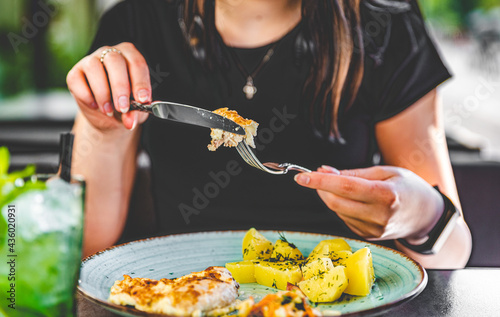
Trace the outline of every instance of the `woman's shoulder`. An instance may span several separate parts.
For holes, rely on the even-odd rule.
[[[395,60],[398,56],[405,57],[409,55],[414,54],[425,46],[433,44],[429,40],[426,27],[419,8],[418,4],[415,0],[403,1],[369,0],[363,0],[360,5],[362,42],[367,56],[373,61],[376,66]]]
[[[428,31],[416,0],[401,1],[373,0],[362,0],[360,10],[362,22],[361,26],[362,40],[365,57],[364,77],[360,92],[364,95],[371,110],[375,114],[375,120],[380,121],[388,118],[405,109],[449,77],[450,75],[440,56]]]

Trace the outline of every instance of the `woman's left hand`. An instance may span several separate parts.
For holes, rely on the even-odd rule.
[[[390,166],[378,166],[366,168],[340,171],[328,166],[322,166],[316,172],[296,174],[295,178],[296,182],[305,187],[315,189],[328,208],[337,213],[340,217],[353,232],[366,239],[377,240],[404,238],[411,242],[417,242],[425,237],[438,220],[444,209],[444,201],[438,192],[422,178],[407,169]]]

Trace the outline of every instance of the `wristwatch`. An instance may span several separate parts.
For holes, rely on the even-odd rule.
[[[442,197],[445,205],[443,213],[438,221],[428,234],[428,239],[423,243],[418,245],[410,244],[406,239],[397,239],[397,241],[410,250],[423,254],[434,254],[438,252],[452,231],[457,219],[461,216],[460,210],[456,208],[449,198],[447,196],[440,192],[438,186],[434,186],[434,187]]]

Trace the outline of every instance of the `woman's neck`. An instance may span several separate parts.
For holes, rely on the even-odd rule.
[[[273,42],[281,38],[285,35],[298,24],[301,18],[301,0],[216,0],[215,13],[216,27],[226,45],[231,46],[245,48],[250,48],[262,46]]]

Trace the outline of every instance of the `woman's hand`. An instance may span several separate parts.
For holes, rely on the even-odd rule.
[[[77,102],[81,111],[89,123],[101,131],[110,130],[132,130],[147,119],[148,113],[136,111],[128,112],[131,92],[135,99],[141,102],[151,102],[151,86],[148,66],[144,58],[132,43],[122,43],[114,46],[117,51],[107,51],[101,64],[101,54],[112,47],[102,47],[84,58],[71,69],[67,76],[67,84],[70,91]]]
[[[359,169],[338,171],[330,166],[323,166],[316,172],[297,174],[295,178],[298,184],[311,188],[316,189],[320,197],[331,210],[337,213],[352,231],[364,238],[374,240],[405,238],[410,242],[417,242],[425,237],[438,220],[444,209],[444,203],[439,193],[424,180],[412,172],[403,168],[387,166],[381,166]]]

